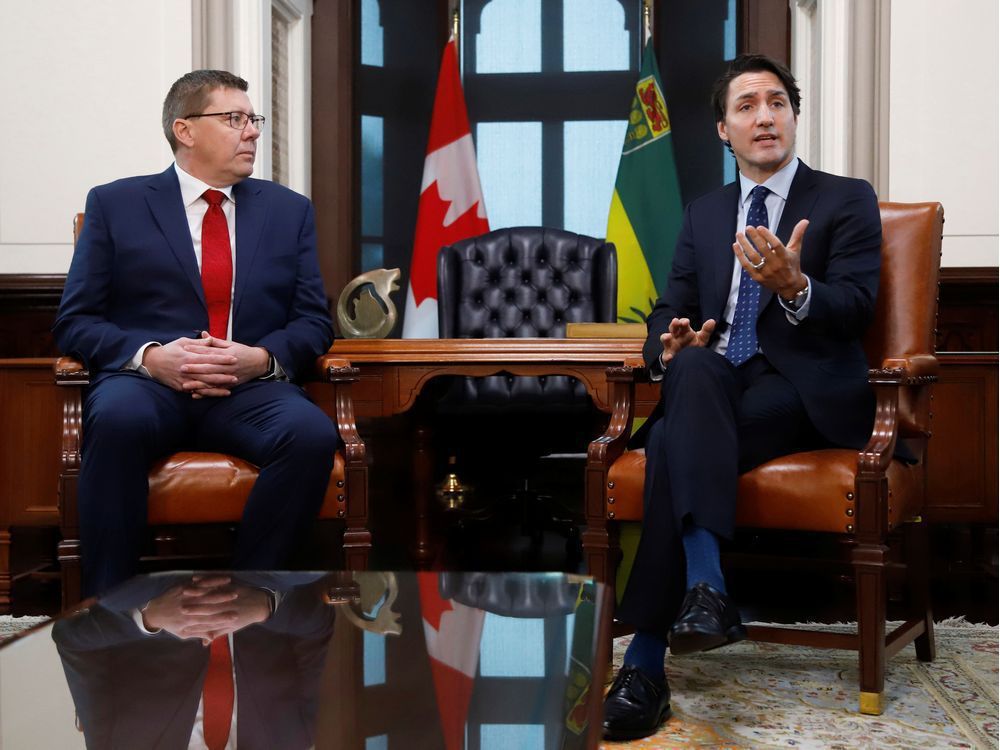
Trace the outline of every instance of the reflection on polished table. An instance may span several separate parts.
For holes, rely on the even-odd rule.
[[[609,608],[607,589],[589,578],[555,573],[367,572],[308,573],[169,573],[138,577],[83,607],[0,646],[0,737],[4,748],[203,747],[202,730],[211,723],[218,697],[217,646],[232,655],[221,675],[230,696],[224,715],[239,748],[464,749],[516,748],[550,750],[598,747]],[[220,620],[209,615],[219,609],[231,614]]]
[[[409,411],[426,385],[435,378],[454,375],[478,377],[502,373],[520,376],[564,375],[574,377],[584,384],[595,406],[603,412],[612,412],[606,372],[609,367],[642,366],[642,340],[633,338],[508,338],[504,339],[338,339],[327,356],[332,361],[346,359],[359,370],[359,381],[354,384],[352,395],[355,415],[359,417],[386,417]],[[413,555],[419,567],[429,566],[434,554],[430,539],[429,511],[433,480],[429,422],[418,417],[414,437],[413,483],[416,536]],[[658,392],[641,391],[636,409],[639,415],[653,407]],[[318,389],[312,395],[322,405],[324,394]]]

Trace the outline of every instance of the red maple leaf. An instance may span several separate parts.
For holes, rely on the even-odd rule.
[[[452,203],[442,200],[436,180],[420,196],[410,279],[415,301],[418,306],[427,298],[437,298],[436,283],[437,258],[440,248],[461,240],[488,232],[489,226],[487,219],[478,216],[479,201],[475,203],[448,226],[444,226],[444,218]]]
[[[454,610],[450,600],[442,599],[439,589],[437,572],[418,572],[417,574],[422,616],[434,630],[440,630],[440,623],[443,613]]]

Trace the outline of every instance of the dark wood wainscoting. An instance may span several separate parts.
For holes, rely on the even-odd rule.
[[[65,275],[7,274],[0,274],[0,358],[51,357],[57,354],[51,331],[65,282]]]

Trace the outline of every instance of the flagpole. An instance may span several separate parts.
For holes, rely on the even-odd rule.
[[[652,16],[653,12],[652,7],[652,0],[643,0],[643,6],[642,11],[643,17],[643,21],[642,25],[643,29],[643,48],[646,44],[652,36]]]

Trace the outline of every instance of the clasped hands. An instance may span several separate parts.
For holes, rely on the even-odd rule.
[[[150,346],[145,350],[142,363],[154,379],[177,391],[190,392],[193,399],[229,396],[232,388],[266,374],[269,366],[269,352],[262,347],[251,347],[232,341],[215,337],[203,331],[200,338],[180,338],[161,346]]]
[[[762,286],[777,294],[788,301],[807,286],[806,276],[801,272],[800,260],[803,236],[809,224],[809,220],[803,219],[796,224],[788,243],[784,244],[766,227],[747,227],[745,232],[738,233],[732,247],[735,257],[750,276]],[[667,331],[659,337],[663,348],[660,361],[665,365],[682,349],[689,346],[706,346],[717,325],[714,319],[708,319],[698,331],[693,329],[688,318],[673,318]]]
[[[187,582],[175,586],[150,601],[142,611],[143,624],[149,631],[164,630],[181,639],[200,639],[206,646],[214,639],[237,631],[252,624],[267,620],[271,613],[270,593],[264,590],[232,582],[228,575],[195,575]]]

